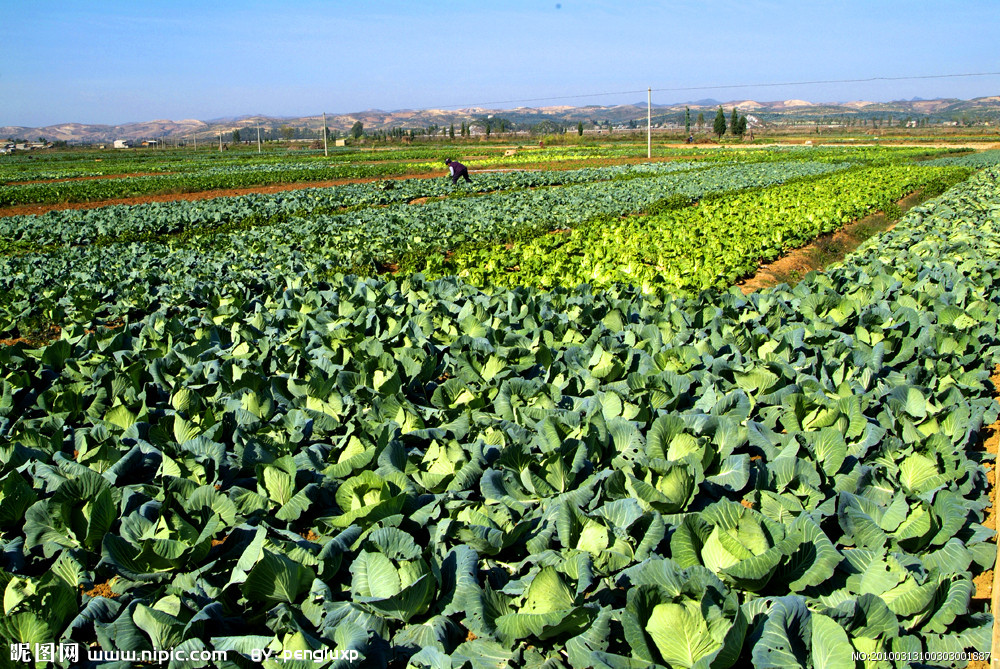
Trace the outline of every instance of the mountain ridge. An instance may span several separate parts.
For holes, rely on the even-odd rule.
[[[951,98],[898,100],[889,102],[858,100],[841,103],[818,103],[796,99],[762,102],[747,99],[724,102],[709,100],[652,106],[653,123],[683,123],[683,113],[687,107],[694,113],[714,112],[721,105],[729,116],[732,107],[754,115],[764,123],[778,124],[824,118],[861,118],[893,116],[902,121],[903,117],[928,118],[936,122],[972,117],[979,120],[1000,120],[1000,96],[988,96],[967,100]],[[647,105],[634,103],[618,105],[590,105],[577,107],[564,105],[491,109],[477,107],[450,110],[430,109],[365,110],[339,114],[327,114],[328,129],[346,134],[356,122],[362,122],[365,131],[456,126],[489,118],[504,120],[519,130],[545,123],[566,126],[604,124],[646,123]],[[217,141],[220,133],[227,142],[234,130],[247,131],[243,139],[255,140],[258,125],[266,132],[277,132],[283,127],[314,132],[322,129],[322,114],[311,116],[276,116],[254,115],[230,116],[207,120],[185,119],[176,121],[167,119],[117,124],[91,124],[68,122],[39,127],[19,126],[0,126],[0,137],[21,138],[78,143],[110,142],[116,139],[154,139]],[[712,118],[705,114],[708,124]]]

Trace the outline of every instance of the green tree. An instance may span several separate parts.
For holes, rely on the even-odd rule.
[[[697,116],[696,123],[696,128],[700,131],[704,128],[705,124],[704,112],[699,112]]]
[[[736,125],[735,134],[741,138],[746,134],[747,128],[747,119],[746,115],[741,115],[738,120]]]
[[[685,117],[684,115],[685,123],[685,134],[690,135],[691,131],[691,112],[689,107],[685,107]]]
[[[350,133],[352,138],[356,139],[360,139],[364,133],[364,129],[362,121],[357,121],[352,125]]]
[[[730,132],[734,135],[738,134],[737,133],[739,118],[738,110],[734,107],[731,111],[730,119],[729,124]]]
[[[455,135],[454,123],[451,123],[449,129],[449,137],[450,139],[454,139]]]
[[[547,119],[529,128],[530,132],[535,135],[554,134],[559,133],[561,129],[558,123],[548,119]]]
[[[577,126],[577,130],[578,136],[583,136],[584,131],[584,127],[582,121],[580,121]]]
[[[724,112],[721,106],[718,109],[713,126],[714,133],[721,139],[726,132],[727,128],[726,120]]]
[[[241,134],[239,129],[232,130],[232,142],[235,144],[239,144],[241,140]]]

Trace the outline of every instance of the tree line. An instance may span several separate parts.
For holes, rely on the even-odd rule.
[[[736,107],[732,108],[730,119],[727,125],[726,115],[721,106],[719,106],[713,125],[713,132],[721,139],[726,134],[727,130],[735,137],[743,138],[747,131],[747,119],[746,115],[740,115]]]

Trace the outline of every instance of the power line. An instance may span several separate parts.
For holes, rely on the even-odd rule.
[[[707,90],[756,88],[825,84],[866,83],[881,81],[923,80],[951,78],[993,76],[999,76],[1000,72],[982,72],[980,73],[966,73],[931,75],[917,75],[894,77],[875,77],[848,79],[799,81],[795,82],[740,84],[705,86],[661,88],[652,88],[652,92],[673,92]],[[640,94],[647,91],[637,90],[608,92],[516,99],[465,104],[445,105],[438,108],[443,109],[473,107],[482,107],[494,105],[563,100],[596,97]]]

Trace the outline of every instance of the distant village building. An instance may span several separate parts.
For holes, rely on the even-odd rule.
[[[132,147],[132,141],[125,139],[115,139],[113,145],[115,149],[124,149]]]
[[[27,151],[39,149],[44,149],[48,147],[48,143],[43,141],[41,142],[5,142],[1,148],[0,146],[0,154],[9,154],[15,151]]]

